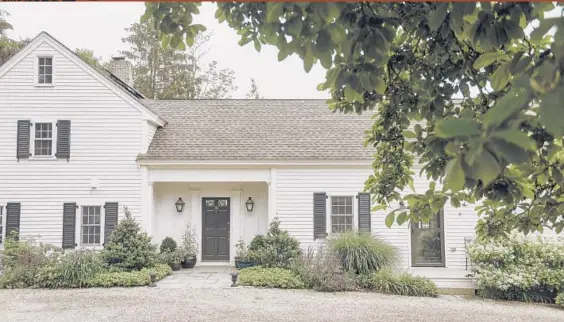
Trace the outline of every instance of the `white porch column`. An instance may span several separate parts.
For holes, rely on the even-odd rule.
[[[194,227],[196,234],[198,243],[198,247],[197,258],[198,262],[201,262],[201,250],[202,244],[201,246],[202,238],[202,224],[201,197],[200,190],[190,189],[190,198],[191,196],[190,205],[190,213],[188,221],[188,224]]]
[[[230,262],[234,262],[235,252],[235,244],[242,238],[243,230],[243,220],[241,208],[242,203],[241,198],[242,190],[233,190],[230,192],[231,206],[230,231]]]
[[[268,225],[270,225],[270,223],[276,216],[276,169],[271,169],[270,180],[271,181],[267,182],[268,186]]]
[[[154,210],[154,203],[153,182],[149,181],[148,171],[147,167],[141,167],[142,175],[142,210],[141,208],[142,227],[151,237],[153,232],[152,226],[152,222]]]

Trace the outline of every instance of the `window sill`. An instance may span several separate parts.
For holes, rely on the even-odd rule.
[[[96,246],[92,245],[80,245],[75,248],[76,249],[80,249],[89,250],[100,251],[104,249],[104,247],[100,245]]]
[[[33,156],[28,159],[28,160],[33,161],[53,161],[60,160],[57,157],[53,156]],[[61,160],[63,160],[62,158]]]
[[[53,84],[41,84],[35,83],[34,86],[37,87],[44,87],[48,88],[55,87],[55,85]]]

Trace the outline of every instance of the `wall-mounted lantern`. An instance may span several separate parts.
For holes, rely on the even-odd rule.
[[[254,202],[251,197],[249,197],[245,204],[246,206],[246,208],[248,212],[252,212],[254,207]]]
[[[175,203],[175,205],[177,212],[181,213],[183,211],[185,203],[182,199],[183,198],[179,198]]]

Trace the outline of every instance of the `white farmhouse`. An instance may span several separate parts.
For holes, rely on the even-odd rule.
[[[157,243],[168,235],[178,240],[187,225],[194,225],[200,240],[199,264],[234,262],[234,246],[241,237],[248,243],[256,234],[265,233],[271,220],[278,216],[283,228],[299,240],[304,248],[323,243],[325,236],[350,228],[368,231],[397,247],[401,254],[401,264],[405,269],[456,285],[468,272],[464,241],[473,238],[477,216],[472,207],[453,209],[447,204],[432,222],[415,227],[403,226],[384,227],[385,212],[370,212],[370,196],[363,193],[364,182],[371,173],[372,150],[363,148],[363,131],[371,126],[370,115],[331,113],[323,100],[214,100],[168,101],[148,100],[131,87],[132,77],[131,65],[120,57],[112,61],[112,73],[101,72],[88,65],[70,50],[44,31],[0,68],[0,238],[14,229],[22,236],[35,236],[40,241],[68,248],[83,247],[102,248],[126,206]],[[418,178],[415,183],[416,190],[423,191],[429,186],[426,179]]]

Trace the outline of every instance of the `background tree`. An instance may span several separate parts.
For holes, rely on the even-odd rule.
[[[130,45],[130,49],[122,52],[126,58],[132,61],[134,65],[134,86],[148,98],[163,99],[187,99],[224,98],[229,96],[230,92],[237,88],[233,84],[235,77],[234,72],[229,69],[219,69],[215,60],[206,65],[202,64],[202,58],[209,51],[205,47],[211,37],[209,33],[197,35],[191,47],[186,52],[184,47],[179,49],[164,45],[159,39],[159,33],[155,29],[151,20],[143,23],[136,23],[126,30],[131,33],[122,40]]]
[[[26,45],[31,41],[30,39],[18,40],[11,39],[7,36],[6,32],[14,28],[7,20],[9,13],[4,10],[0,10],[0,66],[2,65],[14,55],[22,48]]]
[[[108,68],[107,63],[103,63],[102,61],[102,57],[100,56],[96,57],[93,51],[94,50],[86,49],[81,49],[77,48],[75,51],[76,54],[93,67],[99,69]]]
[[[554,8],[553,3],[497,2],[461,3],[398,2],[392,3],[235,3],[217,2],[216,18],[221,22],[225,21],[241,35],[240,45],[252,42],[258,51],[265,44],[277,46],[279,61],[294,53],[302,59],[306,73],[317,62],[327,69],[326,81],[317,88],[331,91],[329,109],[357,113],[370,109],[379,111],[365,143],[375,148],[374,174],[366,180],[366,190],[371,192],[378,208],[389,209],[385,224],[426,221],[449,201],[455,208],[466,202],[479,202],[477,209],[481,217],[477,229],[481,236],[501,236],[514,228],[527,233],[549,227],[561,232],[564,227],[564,185],[562,149],[564,129],[563,82],[561,75],[564,69],[564,17],[545,18],[544,13]],[[143,19],[154,18],[163,43],[176,47],[182,46],[205,28],[192,23],[192,15],[198,13],[198,3],[148,3]],[[413,162],[421,163],[421,173],[433,181],[426,192],[401,195],[401,191],[413,186]],[[550,29],[555,30],[554,36],[546,35]],[[402,200],[407,207],[397,207]],[[479,94],[471,96],[471,89]],[[534,30],[526,35],[525,29]]]
[[[259,92],[258,87],[255,81],[255,79],[251,78],[251,87],[249,91],[246,95],[246,98],[251,99],[263,99],[265,98],[261,96]]]

